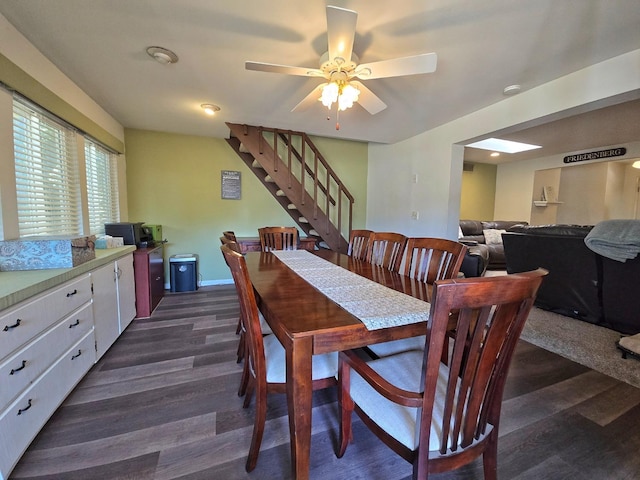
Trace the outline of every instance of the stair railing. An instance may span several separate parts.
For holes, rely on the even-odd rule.
[[[326,233],[330,233],[331,223],[347,240],[352,227],[352,219],[354,198],[305,132],[300,132],[262,127],[258,127],[260,153],[264,152],[264,144],[268,144],[274,151],[273,168],[276,172],[282,166],[287,168],[289,177],[288,188],[292,188],[292,179],[296,178],[302,189],[300,197],[303,205],[305,201],[305,193],[312,197],[314,204],[314,219],[318,218],[318,209],[322,210],[326,217],[327,221],[325,228]],[[347,207],[343,206],[346,201]]]

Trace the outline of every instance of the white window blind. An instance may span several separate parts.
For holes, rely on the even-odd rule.
[[[119,222],[118,184],[117,179],[117,156],[89,139],[85,139],[85,156],[90,234],[104,234],[104,223]]]
[[[13,111],[14,144],[19,232],[21,237],[31,235],[78,235],[82,229],[82,216],[75,131],[45,115],[17,97],[14,97]]]

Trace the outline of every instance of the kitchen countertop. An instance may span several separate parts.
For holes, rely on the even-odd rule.
[[[108,249],[96,249],[96,258],[75,267],[70,268],[17,271],[0,271],[0,312],[20,302],[64,283],[72,279],[109,263],[136,250],[135,246],[127,245],[123,247]]]

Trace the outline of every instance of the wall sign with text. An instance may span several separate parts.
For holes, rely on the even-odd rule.
[[[573,163],[588,160],[593,160],[613,157],[622,156],[626,154],[626,148],[622,147],[617,147],[619,148],[615,148],[591,152],[582,153],[573,155],[565,156],[563,161],[566,163]]]
[[[235,171],[221,170],[221,199],[241,199],[241,172]]]

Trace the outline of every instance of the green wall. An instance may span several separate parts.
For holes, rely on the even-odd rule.
[[[483,164],[473,164],[473,171],[463,171],[461,189],[460,219],[485,220],[493,220],[496,189],[496,183],[497,165]]]
[[[125,129],[125,135],[128,214],[129,221],[163,225],[163,237],[169,241],[165,246],[165,263],[166,283],[169,282],[168,256],[183,253],[195,253],[199,255],[199,279],[204,285],[230,281],[231,276],[219,250],[219,238],[224,230],[234,230],[238,236],[257,236],[257,228],[268,225],[295,225],[290,216],[280,206],[231,148],[224,139],[183,135],[160,132]],[[355,198],[353,222],[354,228],[364,228],[366,217],[367,143],[313,137],[314,142]],[[241,200],[221,199],[221,170],[241,171]]]

